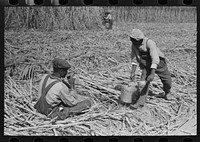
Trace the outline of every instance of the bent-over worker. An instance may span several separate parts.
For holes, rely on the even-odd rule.
[[[139,65],[139,66],[142,71],[140,81],[143,81],[150,82],[154,79],[155,73],[158,75],[163,85],[163,91],[165,92],[158,94],[167,100],[171,100],[173,97],[170,92],[170,90],[172,86],[172,82],[171,75],[168,69],[164,55],[156,45],[156,43],[152,40],[144,36],[143,32],[141,30],[137,29],[133,29],[131,35],[130,34],[130,39],[132,43],[131,49],[131,60],[132,66],[131,77],[130,75],[131,80],[134,80],[135,76],[135,72],[137,64],[137,63],[134,62],[135,57]],[[138,103],[142,105],[144,104],[146,99],[145,100],[146,95],[142,97],[144,98],[139,97]]]

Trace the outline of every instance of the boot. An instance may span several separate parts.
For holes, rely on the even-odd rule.
[[[169,101],[174,100],[175,100],[175,98],[170,92],[168,93],[162,92],[157,95],[156,96],[156,97],[161,98],[162,98]]]
[[[169,92],[170,93],[165,93],[165,99],[171,101],[171,100],[175,100],[175,97]]]

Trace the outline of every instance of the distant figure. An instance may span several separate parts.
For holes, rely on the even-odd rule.
[[[111,14],[111,13],[112,12],[109,11],[105,12],[104,20],[106,29],[109,29],[107,30],[112,29],[113,21]]]
[[[142,71],[140,81],[145,81],[150,82],[154,79],[155,73],[158,75],[161,80],[163,84],[163,90],[164,92],[158,95],[168,100],[172,100],[172,94],[171,96],[170,91],[172,84],[171,74],[170,73],[167,66],[164,55],[156,45],[156,43],[152,40],[145,37],[141,30],[137,29],[133,29],[131,35],[130,34],[130,39],[132,43],[131,51],[131,55],[132,69],[130,78],[133,81],[135,77],[135,72],[137,64],[132,60],[136,57],[136,59],[139,64],[139,66]],[[145,99],[146,95],[139,97],[138,103],[142,105],[145,103]],[[146,84],[142,83],[144,87],[144,85]]]
[[[84,110],[91,107],[91,101],[88,99],[82,98],[84,97],[80,95],[76,92],[74,84],[75,79],[72,77],[69,78],[68,81],[63,80],[67,74],[68,70],[71,67],[69,63],[65,60],[57,58],[53,60],[53,74],[45,74],[41,80],[39,87],[39,97],[38,101],[34,106],[38,112],[43,114],[51,118],[53,118],[57,117],[57,119],[65,119],[71,115],[75,115],[80,113]]]

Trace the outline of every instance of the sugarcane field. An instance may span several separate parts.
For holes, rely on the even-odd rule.
[[[114,7],[102,6],[82,6],[34,7],[25,7],[4,7],[4,135],[9,136],[123,136],[166,136],[197,135],[197,11],[195,7],[156,7],[150,6],[146,7],[124,6]],[[65,86],[69,91],[66,98],[71,104],[67,107],[63,106],[59,108],[59,112],[67,110],[67,116],[62,119],[41,113],[35,107],[41,95],[45,94],[41,83],[44,79],[44,75],[48,74],[52,80],[56,78],[56,71],[64,72],[68,75],[62,79],[58,76],[59,84],[66,84],[60,80],[70,81],[68,77],[74,76],[73,88]],[[149,42],[145,44],[150,52],[149,56],[152,61],[151,68],[152,78],[147,76],[145,83],[147,87],[143,105],[139,107],[134,107],[141,96],[133,95],[137,93],[140,80],[144,70],[138,62],[138,57],[131,61],[133,44],[138,41],[133,40],[134,36],[134,29],[140,32],[139,41],[143,41],[147,37]],[[169,93],[174,99],[167,99],[164,84],[157,71],[160,67],[161,61],[167,67],[169,72],[168,79],[171,80],[171,88]],[[81,108],[80,113],[69,113],[75,105],[72,103],[81,101],[87,99],[89,104],[86,109]],[[56,99],[60,102],[64,99],[57,96],[53,96],[44,102],[49,102]],[[153,50],[155,46],[151,46],[155,42],[160,54],[156,59],[158,51]],[[133,66],[135,67],[134,79],[130,78]],[[70,98],[74,99],[69,94],[73,95],[77,94],[74,101],[70,102]],[[161,94],[165,92],[165,98],[156,96]],[[46,91],[46,98],[51,94]],[[155,60],[156,67],[152,66]],[[64,66],[59,68],[56,64]],[[129,88],[134,91],[127,90],[124,88]],[[161,59],[162,52],[165,56]],[[153,75],[152,70],[156,70]],[[135,88],[130,85],[134,84]],[[53,87],[48,91],[52,91]],[[73,90],[71,94],[69,90]]]

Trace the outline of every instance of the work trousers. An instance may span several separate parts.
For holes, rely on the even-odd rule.
[[[106,20],[105,24],[107,30],[108,28],[108,30],[112,29],[113,24],[113,20],[111,19],[107,20]]]
[[[71,107],[63,105],[63,104],[60,105],[55,107],[48,116],[51,118],[53,118],[57,117],[58,120],[62,120],[68,118],[69,116],[76,115],[82,113],[82,111],[83,111],[91,107],[91,101],[87,99],[87,100],[82,101],[78,103],[74,106]]]
[[[169,93],[172,86],[172,82],[171,75],[168,69],[165,59],[160,57],[160,61],[155,72],[159,77],[163,85],[163,90],[165,93],[165,94]],[[148,76],[149,76],[151,72],[151,68],[150,67],[152,63],[151,60],[151,58],[143,58],[145,59],[141,59],[140,68],[142,69],[142,73],[140,81],[141,80],[146,80]]]

